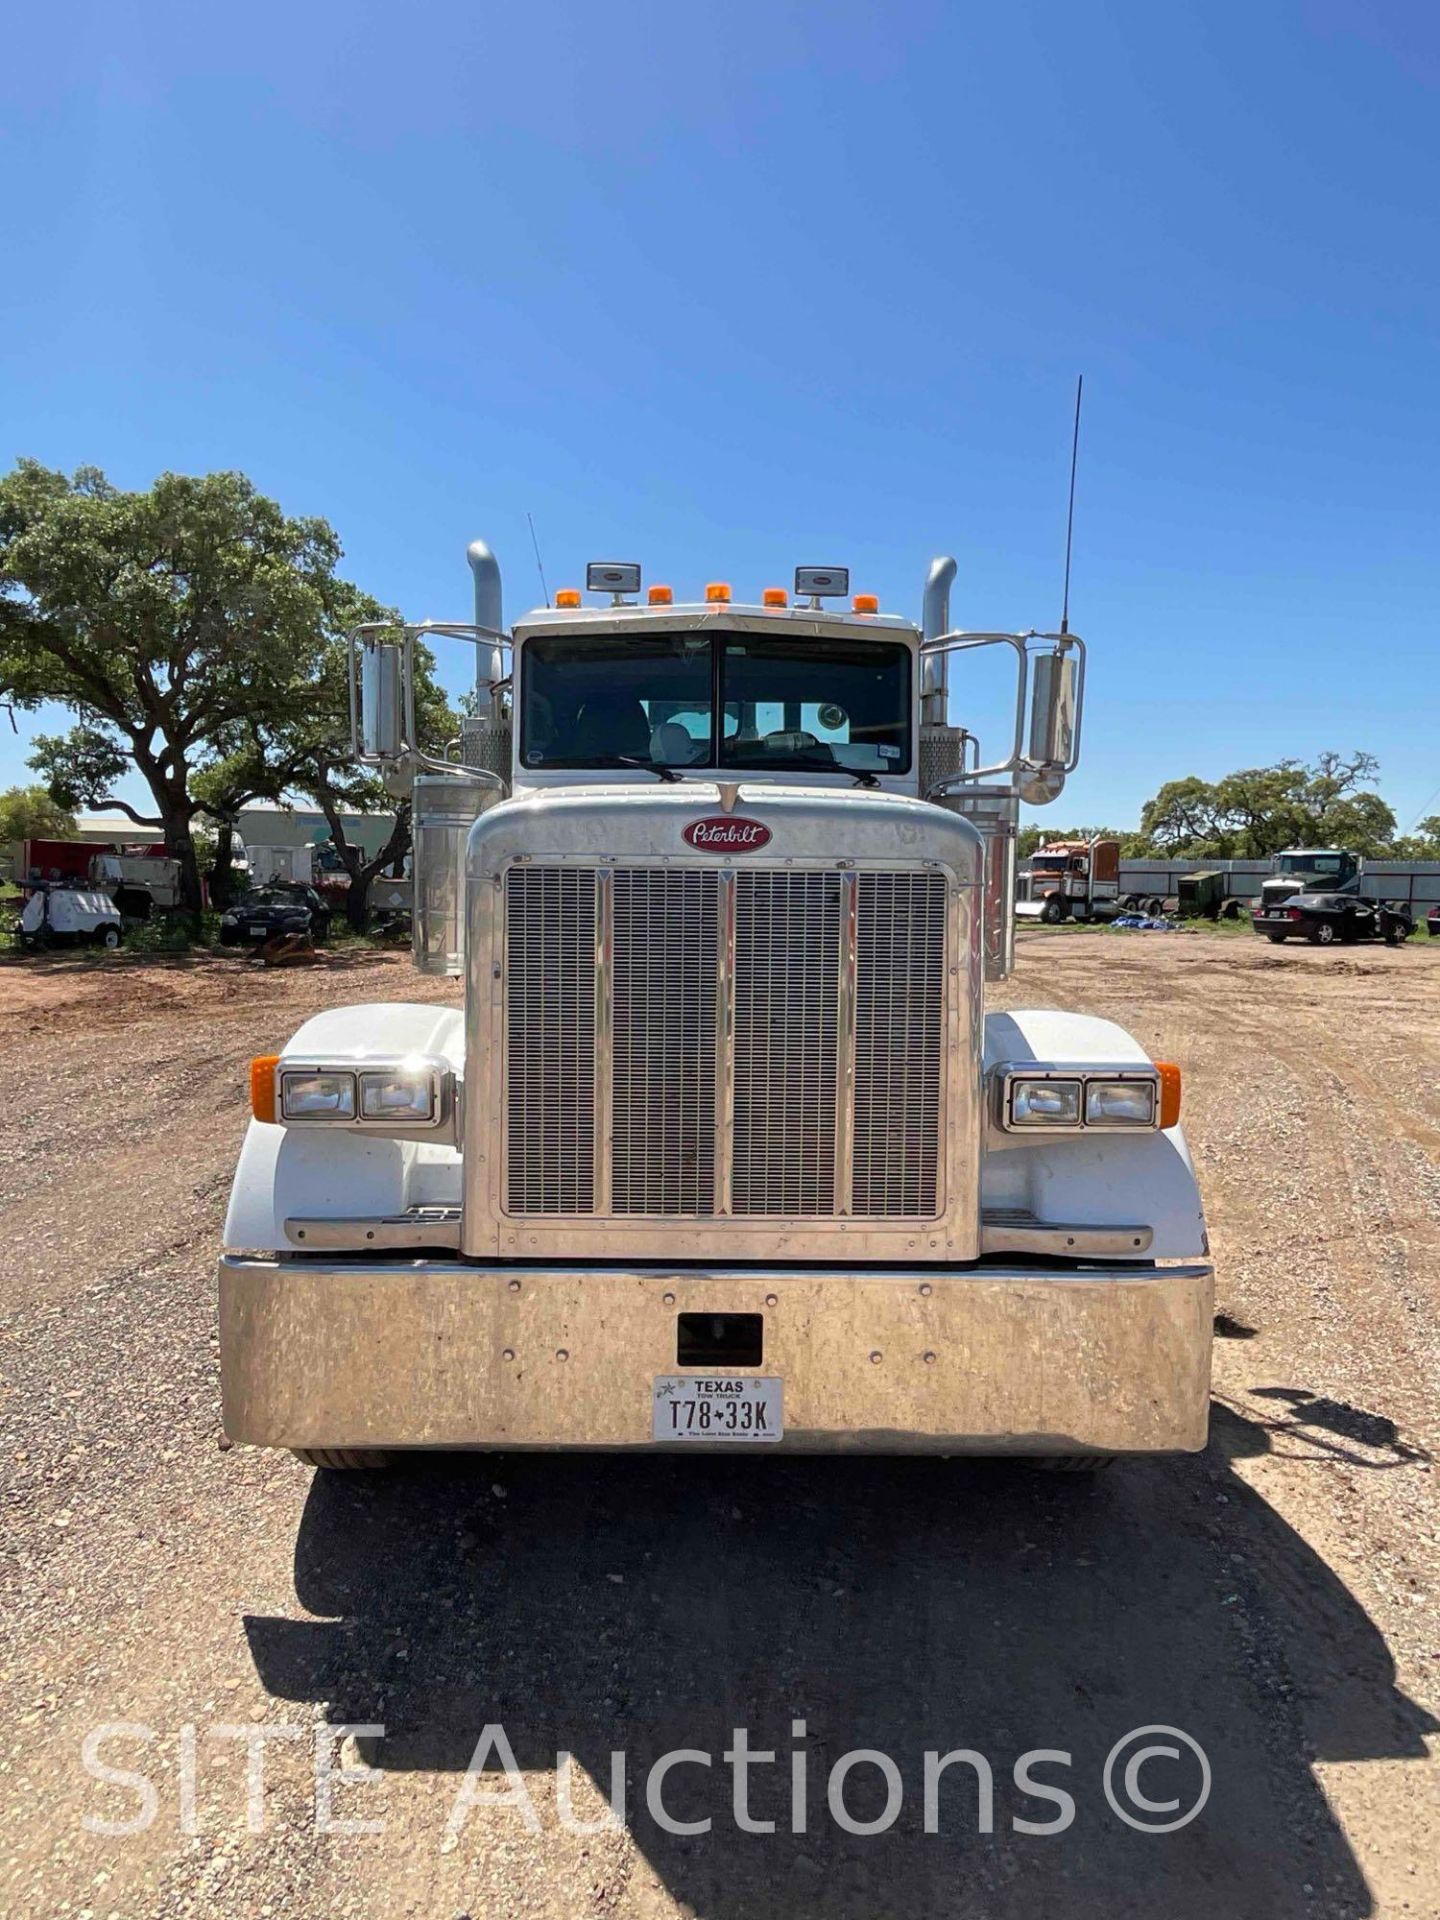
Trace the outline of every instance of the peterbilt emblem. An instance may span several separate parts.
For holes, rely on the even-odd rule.
[[[770,828],[759,821],[735,815],[719,815],[693,821],[684,828],[682,836],[686,843],[697,850],[718,853],[749,853],[764,847],[772,837]]]

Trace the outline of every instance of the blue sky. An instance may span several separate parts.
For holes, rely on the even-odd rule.
[[[587,556],[635,558],[683,594],[718,576],[747,598],[803,561],[842,561],[893,610],[915,611],[929,556],[952,550],[961,562],[953,616],[966,627],[1052,625],[1058,616],[1070,403],[1077,370],[1087,377],[1071,622],[1093,650],[1084,763],[1054,817],[1127,824],[1162,779],[1356,746],[1375,752],[1403,831],[1440,785],[1440,248],[1440,16],[1430,4],[1014,0],[1009,5],[531,0],[531,4],[253,4],[241,10],[109,0],[14,13],[0,85],[0,166],[10,184],[0,347],[0,464],[22,454],[140,486],[161,471],[240,467],[293,512],[325,514],[342,536],[349,576],[417,617],[467,615],[466,540],[483,533],[501,556],[511,617],[539,598],[525,515],[534,513],[551,586],[578,582]],[[25,742],[0,722],[0,786],[24,777]]]

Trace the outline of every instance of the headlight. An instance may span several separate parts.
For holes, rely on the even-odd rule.
[[[437,1092],[434,1074],[427,1068],[412,1070],[402,1069],[385,1071],[362,1071],[359,1076],[361,1117],[365,1120],[388,1121],[394,1124],[429,1125],[437,1112]]]
[[[1153,1126],[1156,1112],[1156,1084],[1146,1080],[1093,1080],[1087,1082],[1085,1090],[1085,1120],[1087,1125],[1126,1125]]]
[[[281,1118],[288,1120],[354,1120],[356,1111],[356,1086],[354,1073],[334,1071],[282,1071],[280,1076]]]
[[[993,1111],[1000,1126],[1006,1130],[1051,1129],[1057,1131],[1164,1129],[1178,1124],[1180,1101],[1180,1071],[1173,1064],[1163,1063],[1132,1068],[1124,1063],[1071,1068],[1067,1063],[1008,1063],[992,1069],[997,1089]]]
[[[1081,1082],[1077,1079],[1017,1079],[1011,1082],[1009,1124],[1013,1126],[1038,1126],[1045,1125],[1078,1126],[1081,1118]]]

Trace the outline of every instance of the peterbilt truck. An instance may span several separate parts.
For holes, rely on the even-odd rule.
[[[505,629],[496,559],[474,543],[475,623],[359,628],[350,637],[353,752],[414,804],[414,959],[422,972],[458,978],[464,1002],[329,1008],[250,1067],[251,1112],[225,1226],[219,1288],[224,1423],[231,1440],[291,1450],[318,1467],[369,1467],[418,1449],[734,1449],[1021,1455],[1069,1464],[1203,1447],[1207,1430],[1213,1283],[1202,1206],[1179,1118],[1180,1075],[1110,1020],[1053,1009],[986,1010],[986,988],[1012,968],[1017,807],[1054,800],[1079,758],[1085,648],[1070,632],[967,633],[949,625],[953,559],[931,564],[918,624],[850,591],[843,568],[809,568],[744,605],[720,582],[691,603],[611,562]],[[460,740],[444,756],[421,751],[414,719],[415,652],[445,637],[476,647],[476,694]],[[955,718],[950,668],[994,648],[1015,666],[1014,730],[989,763]]]
[[[1119,878],[1119,840],[1098,837],[1084,840],[1046,842],[1037,848],[1021,874],[1016,903],[1017,916],[1057,924],[1070,917],[1078,921],[1113,918],[1121,909]]]

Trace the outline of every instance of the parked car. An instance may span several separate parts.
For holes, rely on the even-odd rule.
[[[303,884],[253,890],[234,904],[221,918],[219,936],[223,944],[257,946],[281,934],[301,934],[322,945],[329,935],[330,913],[315,889]]]
[[[36,888],[25,901],[15,930],[22,948],[33,949],[59,944],[96,944],[112,949],[120,947],[123,935],[121,915],[114,901],[102,891],[58,886]]]
[[[1297,894],[1281,905],[1269,904],[1254,915],[1253,928],[1277,945],[1288,938],[1302,938],[1319,945],[1377,939],[1396,946],[1414,931],[1414,920],[1405,908],[1367,899],[1352,893]]]
[[[1440,940],[1440,902],[1436,902],[1429,910],[1427,918],[1427,929],[1430,938]]]

